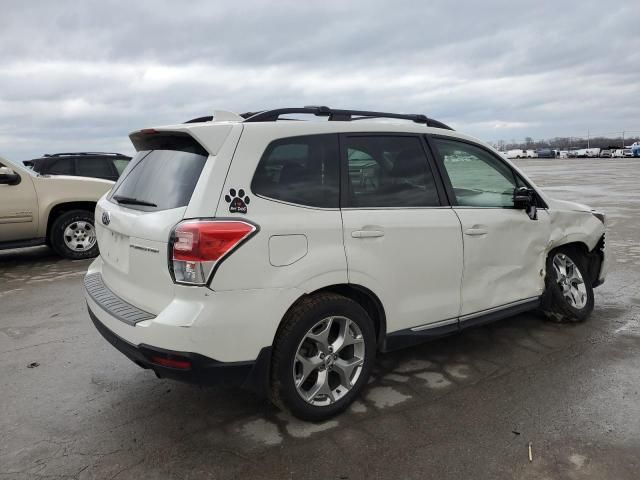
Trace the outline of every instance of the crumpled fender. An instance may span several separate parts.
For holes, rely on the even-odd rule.
[[[548,213],[550,218],[550,237],[547,252],[559,246],[570,243],[579,242],[584,244],[589,251],[593,250],[602,236],[605,232],[605,226],[598,218],[593,215],[593,211],[590,207],[577,203],[552,199],[545,199],[549,205]]]

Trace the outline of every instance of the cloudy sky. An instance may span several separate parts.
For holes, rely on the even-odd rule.
[[[640,1],[538,0],[530,2],[510,1],[308,1],[117,1],[48,1],[0,0],[0,156],[20,160],[56,151],[98,150],[132,152],[127,133],[134,129],[182,121],[208,114],[215,108],[241,112],[275,107],[320,104],[337,107],[424,113],[487,141],[581,135],[640,130]]]

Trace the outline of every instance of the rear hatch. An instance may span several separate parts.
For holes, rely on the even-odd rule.
[[[209,152],[192,137],[185,132],[167,132],[143,131],[130,136],[138,152],[131,161],[110,193],[99,201],[96,211],[96,230],[101,257],[103,261],[102,276],[107,287],[124,300],[150,313],[157,314],[173,300],[175,287],[169,272],[167,251],[170,234],[175,225],[183,219],[192,195],[207,163],[210,159]]]

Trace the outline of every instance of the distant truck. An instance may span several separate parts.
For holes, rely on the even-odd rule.
[[[515,159],[526,158],[526,151],[521,149],[513,149],[507,151],[507,158],[510,159]]]
[[[575,151],[576,153],[575,157],[576,156],[580,158],[590,158],[599,157],[601,148],[585,148],[583,149],[579,149]]]
[[[640,142],[634,142],[631,146],[632,153],[633,157],[640,157]]]

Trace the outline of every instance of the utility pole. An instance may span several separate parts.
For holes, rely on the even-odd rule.
[[[590,148],[590,132],[588,129],[587,141],[588,139],[587,148]]]
[[[624,144],[625,132],[623,129],[622,136],[622,147],[620,148],[624,149],[625,145]]]

